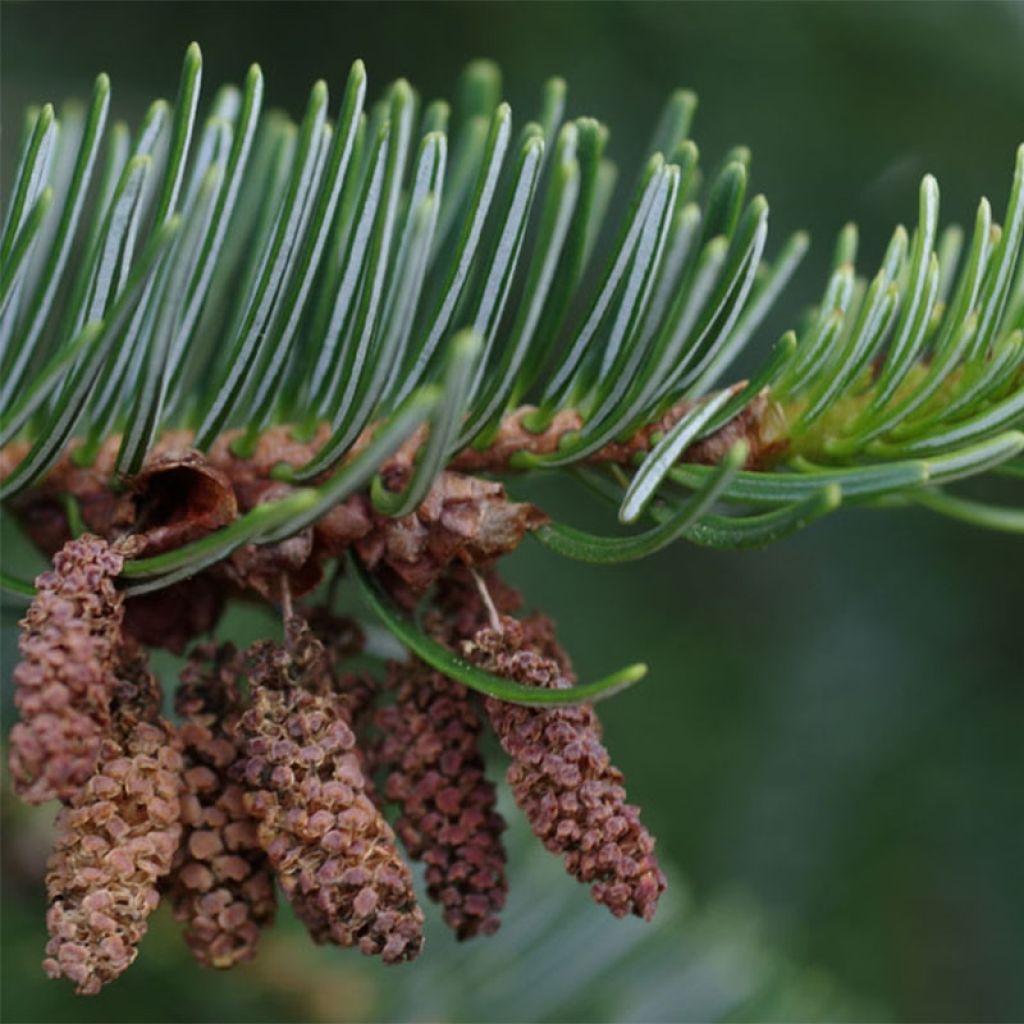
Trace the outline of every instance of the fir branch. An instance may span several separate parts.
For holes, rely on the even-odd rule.
[[[559,125],[565,106],[564,82],[546,85],[539,118],[512,144],[512,111],[501,102],[498,70],[484,61],[465,72],[450,162],[446,105],[429,107],[414,145],[414,94],[401,80],[368,112],[363,64],[353,65],[335,123],[328,120],[328,87],[317,82],[301,125],[261,112],[262,78],[253,66],[243,88],[220,91],[194,147],[202,56],[189,47],[174,108],[154,102],[129,153],[123,128],[115,127],[81,256],[71,256],[107,117],[110,83],[101,75],[80,130],[54,159],[59,122],[50,105],[30,116],[2,237],[6,390],[2,418],[4,498],[48,488],[68,451],[87,466],[114,437],[122,438],[110,484],[138,473],[168,436],[211,453],[229,440],[236,457],[249,459],[275,430],[293,433],[273,476],[319,484],[318,501],[284,506],[264,542],[295,534],[370,481],[378,511],[409,515],[444,468],[468,472],[552,471],[596,463],[617,463],[628,476],[619,516],[628,522],[674,496],[673,488],[705,486],[700,464],[715,464],[739,441],[747,443],[747,465],[720,488],[723,501],[797,507],[837,485],[845,501],[908,497],[936,479],[930,460],[964,457],[962,475],[982,474],[1015,455],[1024,412],[1024,262],[1024,145],[1018,152],[1012,191],[1001,227],[983,200],[964,259],[959,229],[939,230],[938,185],[925,177],[914,238],[899,227],[871,284],[855,271],[856,230],[843,229],[822,301],[748,382],[709,392],[749,343],[808,246],[804,234],[792,237],[771,264],[765,261],[768,206],[762,196],[748,201],[749,152],[732,151],[698,205],[698,150],[687,137],[696,100],[684,91],[670,97],[601,282],[580,307],[614,173],[603,155],[608,129],[586,118]],[[451,362],[449,340],[463,324],[479,338],[479,352]],[[413,476],[396,493],[383,484],[400,445]],[[710,510],[682,536],[715,535]],[[428,432],[408,410],[434,405]],[[40,273],[23,295],[28,254]],[[970,454],[991,440],[999,454],[977,460]],[[209,549],[229,552],[242,528]],[[566,314],[577,306],[587,310],[573,327]],[[165,232],[181,222],[173,245]]]
[[[512,617],[522,602],[492,571],[530,533],[556,554],[605,565],[649,556],[680,539],[716,549],[747,549],[781,541],[846,504],[921,508],[986,529],[1023,534],[1022,511],[949,490],[961,480],[1000,472],[1010,490],[1024,477],[1024,143],[1001,225],[982,199],[968,246],[959,227],[940,228],[938,183],[924,177],[915,232],[898,226],[872,279],[857,271],[857,228],[841,230],[821,299],[745,379],[722,385],[809,248],[799,232],[769,258],[767,199],[750,193],[750,152],[732,149],[706,189],[690,130],[697,99],[683,90],[669,98],[617,229],[604,226],[619,172],[605,154],[609,130],[589,117],[564,122],[566,83],[545,83],[536,122],[515,123],[495,65],[477,61],[464,72],[453,120],[443,100],[420,112],[417,94],[401,79],[367,107],[367,71],[355,61],[333,118],[327,82],[314,84],[301,122],[263,111],[263,75],[253,65],[241,87],[224,86],[199,121],[202,57],[189,46],[174,106],[155,100],[135,135],[116,123],[104,140],[111,86],[101,74],[87,110],[30,110],[0,244],[0,497],[54,564],[33,586],[0,573],[3,596],[30,603],[16,678],[39,698],[48,666],[96,690],[97,701],[28,700],[12,746],[25,780],[65,763],[75,772],[28,795],[66,799],[59,853],[76,855],[118,807],[143,846],[159,841],[157,874],[127,895],[154,909],[156,876],[176,868],[176,900],[204,960],[226,966],[251,953],[274,871],[313,936],[400,962],[420,951],[422,916],[379,800],[406,797],[402,830],[461,937],[493,931],[505,886],[472,703],[480,697],[512,763],[510,781],[536,833],[614,913],[651,917],[666,880],[600,737],[592,706],[645,676],[641,663],[578,686],[546,616]],[[227,601],[242,596],[280,606],[286,645],[262,641],[249,651],[248,710],[236,683],[242,664],[226,654],[184,730],[190,765],[181,777],[180,736],[156,715],[160,695],[137,641],[177,649],[214,626]],[[111,894],[56,858],[49,971],[94,992],[130,964],[145,913],[120,924],[106,913]],[[416,678],[389,713],[373,716],[374,682],[341,663],[362,648],[361,629],[332,615],[335,582],[346,568],[367,608],[418,662],[391,674]],[[613,507],[631,532],[585,533],[506,492],[524,471],[571,474]],[[115,798],[130,757],[168,769],[158,780],[183,806]],[[74,567],[66,554],[86,541],[107,554],[99,592],[117,613],[96,619],[96,567]],[[120,675],[92,648],[116,625]],[[409,752],[382,796],[369,772]],[[329,570],[328,607],[301,612]],[[68,633],[66,590],[80,603],[81,628]],[[607,230],[609,259],[594,257]]]

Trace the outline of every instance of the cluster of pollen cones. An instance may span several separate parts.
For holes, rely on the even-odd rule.
[[[88,533],[65,544],[37,583],[37,594],[23,622],[14,694],[20,717],[10,733],[9,762],[15,789],[26,802],[61,801],[47,874],[49,940],[43,965],[48,974],[73,981],[80,993],[94,994],[133,963],[151,911],[166,897],[195,956],[202,965],[224,969],[253,956],[281,892],[316,942],[349,946],[393,964],[414,959],[422,948],[424,919],[408,861],[422,862],[427,893],[459,940],[494,933],[507,892],[502,819],[482,752],[488,724],[510,760],[506,776],[513,796],[538,837],[612,914],[651,917],[666,883],[636,808],[626,802],[622,775],[610,762],[592,706],[537,708],[484,699],[419,660],[388,663],[380,681],[351,666],[362,645],[358,627],[320,607],[299,613],[285,600],[284,641],[260,641],[241,653],[228,643],[200,642],[188,654],[168,719],[145,650],[124,626],[124,599],[115,584],[125,552]],[[470,570],[455,564],[437,578],[426,623],[435,637],[480,667],[523,684],[556,689],[572,685],[572,669],[544,616],[517,618],[519,596],[491,573],[486,584]]]

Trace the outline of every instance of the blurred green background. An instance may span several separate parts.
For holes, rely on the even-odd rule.
[[[37,968],[44,937],[41,877],[50,811],[29,815],[4,800],[2,1016],[5,1021],[590,1020],[1024,1020],[1024,786],[1022,782],[1024,548],[1019,540],[955,525],[920,512],[852,510],[766,552],[729,555],[681,546],[637,566],[581,567],[528,544],[510,560],[509,576],[555,618],[584,678],[637,658],[650,662],[650,680],[603,708],[607,740],[654,832],[675,886],[655,926],[613,921],[531,846],[513,809],[511,895],[506,925],[496,938],[457,948],[430,909],[427,953],[417,966],[387,970],[344,951],[314,949],[285,921],[255,963],[224,977],[193,967],[168,915],[160,913],[132,971],[100,997],[78,1001]],[[797,226],[811,229],[815,246],[761,341],[766,346],[821,286],[834,234],[848,218],[861,225],[861,264],[872,272],[894,222],[915,217],[917,180],[930,170],[942,185],[944,220],[970,221],[980,193],[1003,210],[1014,148],[1024,137],[1024,3],[628,3],[165,3],[3,3],[2,106],[5,183],[23,104],[86,94],[98,69],[112,73],[116,116],[136,117],[155,94],[173,95],[183,48],[194,38],[204,48],[206,96],[256,59],[264,66],[270,103],[299,113],[311,81],[322,75],[337,92],[353,57],[364,57],[375,89],[403,74],[428,98],[450,94],[463,62],[484,55],[502,63],[506,95],[520,124],[533,112],[543,79],[556,72],[569,80],[569,113],[597,115],[612,128],[611,150],[629,180],[667,91],[680,84],[701,94],[695,136],[708,166],[739,142],[753,148],[753,185],[769,197],[775,246]],[[604,520],[575,490],[526,482],[518,489],[583,526]],[[4,610],[5,676],[13,656],[15,612]],[[4,559],[24,557],[8,534]]]

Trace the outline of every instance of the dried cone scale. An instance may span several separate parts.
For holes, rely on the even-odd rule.
[[[119,660],[110,736],[101,743],[95,772],[57,817],[55,846],[46,879],[50,905],[46,920],[50,936],[43,967],[51,977],[64,977],[75,983],[79,994],[94,994],[133,963],[151,913],[159,902],[158,882],[169,871],[180,840],[179,791],[182,764],[173,727],[159,718],[159,692],[139,649],[125,647]]]
[[[401,807],[396,829],[410,856],[425,863],[428,895],[443,906],[443,917],[459,939],[492,934],[499,926],[498,912],[504,904],[507,888],[504,868],[506,858],[501,836],[506,824],[495,810],[496,791],[484,774],[484,764],[479,745],[482,722],[466,688],[416,660],[404,664],[392,663],[389,672],[395,702],[377,712],[379,736],[373,762],[386,768],[385,797]]]
[[[325,650],[302,619],[288,619],[286,649],[263,641],[250,651],[251,705],[241,718],[246,757],[241,775],[247,788],[246,807],[260,821],[258,835],[286,895],[316,941],[356,947],[391,964],[415,958],[422,945],[423,914],[416,901],[410,872],[397,850],[394,834],[368,795],[346,703],[332,693]]]
[[[209,967],[228,968],[255,955],[261,931],[275,920],[276,903],[272,873],[257,835],[257,822],[245,809],[242,786],[230,776],[242,753],[236,726],[242,711],[238,681],[242,670],[241,659],[232,645],[201,644],[194,649],[182,673],[175,706],[183,721],[180,730],[184,761],[181,817],[184,833],[168,886],[175,916],[185,924],[185,938],[199,962]]]

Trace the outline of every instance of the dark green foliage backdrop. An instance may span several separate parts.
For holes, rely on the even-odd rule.
[[[761,925],[757,943],[818,974],[880,1019],[1011,1020],[1024,1018],[1024,788],[1019,784],[1024,697],[1019,639],[1024,555],[1020,541],[930,518],[927,512],[852,510],[764,553],[719,554],[681,546],[639,566],[605,569],[565,562],[531,544],[513,558],[511,576],[558,621],[584,677],[640,657],[651,664],[651,679],[605,708],[608,739],[673,869],[690,883],[698,912],[738,898]],[[612,127],[612,151],[629,178],[665,94],[676,85],[692,86],[702,97],[695,135],[708,166],[736,142],[753,148],[753,186],[769,196],[774,245],[796,226],[810,228],[815,243],[763,344],[820,288],[835,231],[849,218],[860,223],[864,266],[874,266],[893,222],[913,220],[919,176],[934,172],[943,188],[943,219],[970,220],[978,194],[1003,207],[1015,145],[1024,137],[1024,5],[1017,3],[820,4],[358,4],[7,3],[2,12],[4,183],[23,103],[86,94],[96,70],[111,72],[117,116],[136,116],[155,93],[173,93],[183,47],[194,38],[204,47],[206,88],[240,76],[253,58],[264,66],[270,102],[300,112],[310,81],[323,75],[337,92],[351,58],[365,58],[373,87],[405,74],[427,98],[449,94],[461,64],[481,54],[500,61],[518,124],[529,115],[544,77],[559,72],[570,82],[570,113],[593,113]],[[140,966],[99,1001],[78,1003],[34,973],[42,936],[42,894],[27,882],[17,842],[5,854],[4,1020],[186,1020],[353,1019],[380,1014],[380,971],[355,971],[351,955],[308,953],[317,970],[264,996],[251,971],[238,982],[198,974],[161,930],[144,946]],[[584,527],[595,515],[572,490],[546,484],[522,490],[564,507]],[[412,985],[413,966],[385,976],[388,986]],[[687,970],[683,939],[663,970]],[[267,956],[303,958],[305,947],[292,943]],[[615,1018],[615,1009],[590,1006],[583,1012]],[[520,989],[532,985],[524,950]],[[551,1017],[575,1019],[565,1005]],[[435,926],[432,945],[449,942]],[[13,635],[4,631],[6,664]]]

